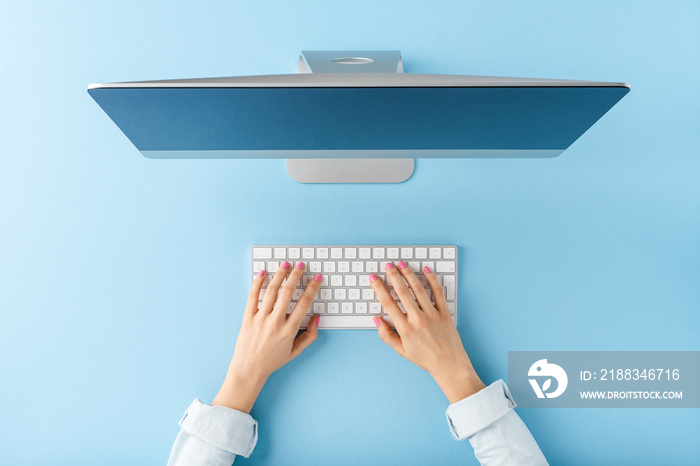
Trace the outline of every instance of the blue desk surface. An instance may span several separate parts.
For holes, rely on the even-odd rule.
[[[648,1],[618,5],[607,2],[444,2],[431,8],[402,1],[281,4],[267,0],[247,4],[216,2],[180,5],[126,1],[108,8],[85,2],[4,4],[0,21],[2,110],[0,124],[0,398],[4,401],[0,437],[1,464],[164,464],[178,430],[177,421],[195,396],[210,402],[223,377],[233,349],[248,286],[249,246],[255,243],[453,243],[460,246],[459,330],[479,373],[487,383],[506,376],[508,350],[700,350],[700,135],[698,128],[700,65],[699,5],[692,0],[663,5]],[[301,49],[401,48],[407,71],[628,81],[632,92],[559,158],[523,160],[418,160],[413,177],[401,185],[299,185],[287,177],[282,160],[147,160],[140,155],[84,90],[89,82],[290,72]],[[429,376],[394,354],[372,331],[325,331],[306,353],[271,377],[252,413],[260,423],[260,441],[251,458],[240,464],[475,464],[469,444],[451,440],[444,414],[447,402]],[[698,410],[551,409],[519,411],[552,464],[690,464],[700,456]]]

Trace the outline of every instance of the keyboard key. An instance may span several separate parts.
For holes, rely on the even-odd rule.
[[[339,287],[343,285],[343,276],[341,275],[332,275],[331,278],[331,286],[334,287]]]
[[[316,251],[316,258],[319,259],[328,259],[329,255],[329,251],[328,248],[317,248]]]
[[[321,288],[319,291],[319,296],[322,301],[328,301],[332,299],[332,290],[329,288]]]
[[[429,258],[432,259],[440,259],[442,256],[441,252],[441,248],[429,248]]]
[[[455,300],[456,277],[453,275],[443,275],[443,284],[446,289],[445,295],[447,300]]]
[[[352,314],[353,312],[353,303],[348,302],[345,302],[341,303],[341,313],[344,314]]]
[[[339,273],[348,273],[350,270],[350,263],[347,261],[339,261],[337,264],[337,269]]]
[[[367,301],[373,301],[375,298],[375,294],[373,290],[374,289],[370,289],[366,288],[362,290],[362,300]]]
[[[405,260],[408,259],[412,259],[413,257],[413,249],[409,247],[402,247],[400,252],[401,258]]]
[[[382,247],[374,247],[376,248],[372,248],[372,258],[375,259],[384,259],[385,257],[385,249]]]
[[[313,309],[313,313],[317,314],[321,314],[325,313],[325,304],[323,303],[314,303],[312,307]]]
[[[368,310],[367,307],[367,303],[363,302],[359,302],[355,304],[355,312],[358,314],[366,314]]]
[[[381,261],[379,264],[379,269],[383,271],[387,270],[386,267],[387,264],[391,262],[389,261]]]
[[[408,261],[408,265],[414,273],[421,273],[420,262],[418,261]]]
[[[386,258],[394,260],[395,259],[399,259],[399,248],[387,248],[386,253],[387,253]]]
[[[380,303],[376,302],[371,302],[369,305],[369,312],[372,314],[380,314],[381,312],[381,307]]]
[[[302,251],[302,255],[303,259],[314,259],[314,248],[303,248]]]
[[[353,247],[346,247],[345,250],[344,258],[347,259],[356,259],[357,257],[357,248]]]
[[[274,258],[277,259],[285,259],[286,257],[286,248],[274,248]]]
[[[302,276],[302,286],[306,287],[312,279],[313,279],[314,275],[310,275],[307,274],[303,275]]]
[[[347,293],[346,289],[342,288],[339,288],[334,290],[334,300],[339,301],[343,301],[347,299]]]
[[[362,259],[369,259],[371,258],[370,249],[371,248],[359,248],[359,258]]]
[[[312,273],[317,274],[322,272],[322,263],[318,261],[310,261],[308,265],[308,269],[310,273]]]
[[[369,261],[365,263],[365,269],[366,273],[377,273],[378,271],[378,263],[375,261]]]
[[[335,302],[332,302],[327,304],[328,314],[338,314],[339,312],[339,303]]]
[[[455,262],[451,261],[438,261],[435,265],[435,271],[439,273],[453,273],[456,271],[455,268]]]
[[[269,261],[271,262],[267,262],[266,269],[267,272],[270,273],[274,273],[278,270],[279,266],[279,262],[275,261]]]
[[[415,258],[418,259],[427,259],[428,255],[427,248],[422,247],[419,247],[415,248]]]
[[[343,249],[339,247],[335,247],[337,248],[331,248],[331,259],[342,259],[343,255],[342,253]]]
[[[360,300],[360,289],[358,288],[352,288],[348,289],[348,299],[352,301],[356,301]]]
[[[364,271],[364,266],[363,262],[359,261],[353,261],[351,266],[353,274],[354,273],[363,273]]]
[[[253,248],[253,259],[272,259],[272,248]]]
[[[370,282],[369,281],[369,276],[365,274],[361,275],[360,274],[358,281],[359,286],[363,287],[367,287],[371,286]]]
[[[455,303],[453,302],[447,302],[447,307],[450,314],[454,314],[455,312]]]
[[[435,263],[432,261],[423,261],[421,265],[420,273],[423,273],[423,268],[427,266],[428,267],[432,270],[435,271]]]
[[[265,269],[265,262],[259,261],[255,261],[257,262],[253,262],[253,273],[256,274]]]
[[[455,259],[456,257],[456,249],[452,247],[448,247],[443,250],[443,258],[446,259]]]
[[[294,309],[296,305],[296,303],[295,302],[291,302],[288,306],[287,311],[287,313],[291,313]]]
[[[291,259],[300,259],[301,257],[301,255],[300,248],[289,248],[288,253],[288,258]]]
[[[346,275],[345,278],[345,286],[348,287],[352,287],[357,286],[357,276],[355,275]]]
[[[331,261],[327,261],[323,263],[323,272],[326,273],[335,273],[336,269],[336,263]]]

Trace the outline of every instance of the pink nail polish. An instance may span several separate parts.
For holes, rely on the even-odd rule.
[[[376,317],[374,317],[373,320],[376,327],[379,327],[380,325],[379,319]]]
[[[266,271],[265,273],[265,270],[260,270],[259,274],[257,275],[261,277],[265,275]]]
[[[403,261],[401,261],[398,263],[398,267],[401,269],[404,269],[407,265],[408,264]]]
[[[316,326],[318,326],[320,322],[320,316],[317,316],[316,319]]]
[[[321,274],[317,274],[314,278],[314,280],[320,283],[321,283],[323,278]]]
[[[387,263],[385,267],[386,270],[390,270],[394,268],[394,265],[391,263]]]
[[[289,264],[290,265],[288,261],[284,261],[281,265],[280,267],[284,269],[285,269],[289,268]]]
[[[302,262],[298,262],[296,266],[296,268],[300,269],[304,269],[305,268],[305,264]]]
[[[425,273],[432,273],[431,269],[427,266],[425,266],[424,269]]]
[[[371,284],[372,283],[377,280],[378,277],[374,274],[370,274],[369,276],[369,280]]]

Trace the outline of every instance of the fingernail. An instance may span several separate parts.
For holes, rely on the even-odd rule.
[[[316,326],[318,326],[320,322],[320,316],[317,316],[316,319]]]
[[[371,284],[372,283],[377,280],[378,277],[374,274],[370,274],[369,276],[369,280]]]
[[[261,277],[265,275],[266,271],[265,273],[265,270],[260,270],[259,274],[257,275]]]
[[[287,269],[289,266],[290,265],[288,261],[284,261],[281,265],[280,267],[284,269]]]
[[[431,269],[427,266],[425,266],[424,269],[425,273],[432,273]]]
[[[394,268],[394,265],[391,263],[387,263],[385,267],[386,270],[390,270]]]
[[[296,268],[300,269],[304,269],[305,265],[306,264],[302,262],[298,262],[296,266]]]
[[[379,319],[376,317],[374,317],[373,320],[376,327],[379,327],[380,325]]]
[[[405,268],[407,265],[404,261],[401,261],[398,263],[398,267],[401,269]]]
[[[321,274],[317,274],[314,278],[314,280],[320,283],[321,283],[323,278]]]

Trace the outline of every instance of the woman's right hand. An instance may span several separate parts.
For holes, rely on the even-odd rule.
[[[421,283],[406,262],[401,261],[395,266],[391,263],[386,264],[386,273],[406,311],[405,315],[387,290],[383,282],[374,274],[370,274],[370,282],[381,304],[395,325],[396,332],[380,317],[374,317],[380,338],[400,355],[431,374],[452,404],[479,391],[486,387],[474,370],[449,313],[443,291],[435,275],[427,266],[424,271],[435,300],[431,302]]]

